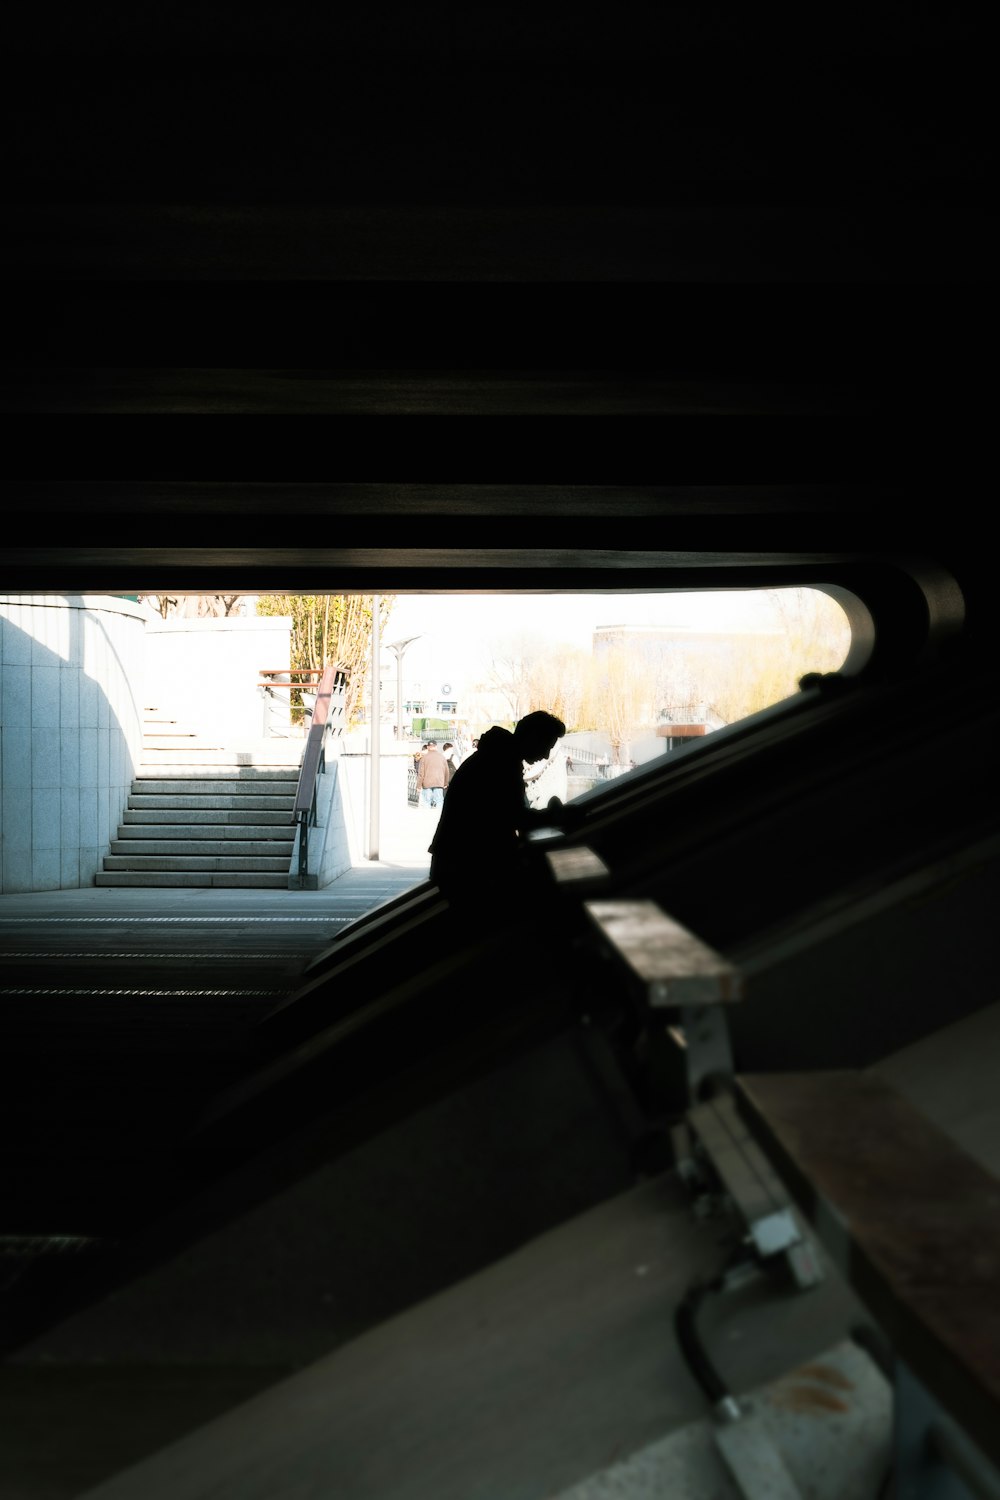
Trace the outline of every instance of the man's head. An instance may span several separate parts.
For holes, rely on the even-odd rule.
[[[445,742],[442,748],[445,752],[453,748],[453,742]]]
[[[557,741],[566,734],[566,726],[562,721],[548,712],[539,710],[528,714],[517,723],[514,730],[514,737],[517,751],[528,765],[548,757]]]

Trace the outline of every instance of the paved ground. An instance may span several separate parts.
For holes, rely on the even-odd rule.
[[[366,860],[321,891],[275,890],[160,889],[138,890],[95,887],[0,896],[0,960],[7,969],[20,957],[25,962],[44,963],[46,956],[118,952],[124,957],[156,952],[169,929],[169,963],[184,966],[192,955],[247,953],[260,944],[273,956],[294,960],[321,950],[360,916],[427,879],[429,863],[428,847],[437,815],[409,806],[394,818],[383,820],[378,860]]]
[[[715,1255],[716,1226],[697,1221],[671,1173],[615,1197],[402,1314],[92,1491],[93,1500],[326,1500],[544,1500],[706,1416],[706,1400],[686,1368],[672,1333],[673,1312],[693,1276]],[[704,1309],[705,1342],[735,1391],[777,1378],[807,1360],[818,1366],[829,1348],[842,1342],[857,1308],[840,1284],[831,1280],[806,1294],[763,1284],[725,1305]],[[679,1500],[728,1500],[733,1491],[715,1488],[718,1461],[688,1453],[682,1466],[690,1487],[669,1490]],[[617,1475],[603,1496],[634,1500],[661,1492]],[[887,1430],[883,1412],[881,1428],[866,1440],[870,1467],[881,1478]],[[841,1387],[847,1398],[820,1425],[845,1431],[850,1401],[861,1393]],[[798,1426],[807,1425],[810,1413],[800,1395]]]

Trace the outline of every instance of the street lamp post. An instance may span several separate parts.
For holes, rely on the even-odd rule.
[[[395,736],[398,741],[403,739],[403,693],[402,660],[408,646],[422,637],[418,636],[387,644],[387,649],[395,654],[397,669],[396,716],[396,731]]]
[[[380,748],[380,621],[381,599],[376,593],[372,600],[372,651],[371,664],[372,678],[370,696],[370,719],[371,785],[369,807],[369,859],[377,860],[379,856],[381,755]]]
[[[368,859],[375,860],[379,859],[380,839],[380,807],[381,751],[380,723],[381,715],[380,684],[381,673],[380,595],[374,595],[372,607],[371,672],[372,678],[370,700],[371,736],[371,787],[369,803]],[[419,637],[414,637],[388,644],[388,649],[395,653],[397,664],[397,712],[396,739],[402,739],[402,657],[407,647]]]

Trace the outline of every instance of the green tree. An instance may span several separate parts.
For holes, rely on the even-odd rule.
[[[370,672],[371,644],[374,595],[263,595],[257,599],[257,614],[265,616],[290,616],[292,620],[291,649],[291,666],[295,669],[317,670],[331,664],[339,665],[347,671],[346,716],[349,724],[355,724]],[[385,631],[396,596],[381,594],[380,599],[380,628]]]

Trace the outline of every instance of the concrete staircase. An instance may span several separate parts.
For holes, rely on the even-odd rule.
[[[132,786],[124,819],[95,879],[97,887],[287,889],[294,840],[293,807],[304,740],[264,740],[238,749],[222,744],[222,737],[206,736],[148,710],[145,724],[142,760]]]

